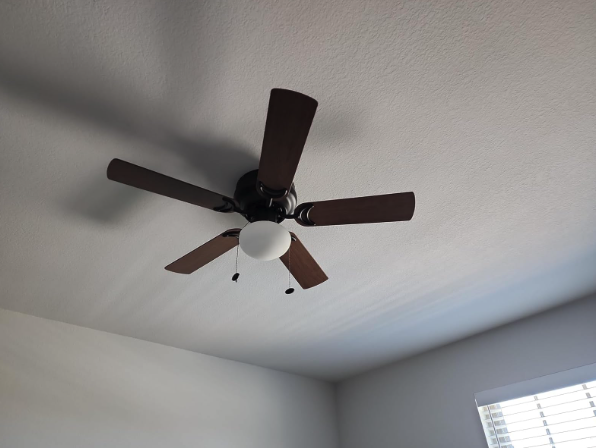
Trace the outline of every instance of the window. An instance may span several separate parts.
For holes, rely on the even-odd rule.
[[[563,372],[534,380],[476,394],[478,410],[489,448],[596,448],[596,376],[594,372],[596,365],[587,366],[578,374],[579,369]],[[576,380],[583,378],[582,382],[570,385],[570,379]],[[520,396],[520,391],[525,391],[524,396]],[[557,384],[564,387],[551,387]],[[585,381],[591,378],[595,381]],[[547,390],[546,385],[551,385]]]
[[[532,447],[589,448],[596,447],[596,381],[594,381],[525,397],[478,407],[488,444],[492,448],[528,448]]]

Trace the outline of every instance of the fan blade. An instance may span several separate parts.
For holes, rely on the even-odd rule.
[[[284,254],[280,259],[289,270],[293,276],[303,289],[307,289],[318,285],[329,279],[311,255],[300,241],[291,231],[292,241],[289,251]]]
[[[238,236],[241,229],[232,229],[223,233],[189,253],[168,265],[165,269],[172,272],[183,274],[190,274],[217,258],[238,245]]]
[[[225,196],[153,171],[119,159],[113,159],[110,163],[107,170],[107,177],[111,180],[144,190],[203,207],[217,211],[224,212],[229,212],[234,211],[234,200]]]
[[[263,188],[258,190],[264,195],[271,198],[283,198],[291,188],[296,170],[318,105],[317,101],[303,94],[289,90],[281,89],[272,89],[270,98],[258,175],[258,182]]]
[[[314,202],[300,205],[296,210],[296,221],[300,224],[307,226],[325,226],[334,225],[408,221],[413,217],[415,206],[415,196],[413,192],[382,195]]]

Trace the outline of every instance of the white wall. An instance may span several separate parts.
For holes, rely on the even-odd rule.
[[[120,336],[8,311],[0,310],[0,447],[21,448],[119,447],[284,448],[338,448],[336,412],[333,386],[327,383]],[[474,403],[473,393],[570,368],[596,362],[596,300],[594,296],[379,369],[340,383],[337,388],[337,405],[342,448],[435,447],[480,448],[485,444]]]
[[[480,448],[486,446],[474,400],[473,393],[555,372],[596,362],[596,295],[505,326],[367,373],[341,383],[338,387],[338,400],[341,448],[394,448],[398,447],[419,448]]]
[[[327,383],[120,336],[7,311],[0,310],[0,447],[5,448],[154,447],[235,448],[337,448],[337,429],[333,386]]]

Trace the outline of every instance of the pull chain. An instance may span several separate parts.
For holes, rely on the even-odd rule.
[[[239,245],[237,245],[236,248],[237,249],[236,252],[235,271],[236,271],[232,278],[232,281],[237,282],[238,279],[240,275],[238,272],[238,263],[239,249]]]
[[[288,250],[288,289],[284,292],[287,294],[291,294],[295,291],[294,290],[291,286],[291,245],[290,243],[290,247]]]
[[[239,244],[237,244],[236,249],[235,269],[236,272],[235,273],[232,277],[232,281],[237,282],[240,275],[238,271],[238,267],[239,249],[240,248]],[[242,228],[243,229],[250,223],[246,223]],[[238,237],[239,239],[239,235],[238,233]]]

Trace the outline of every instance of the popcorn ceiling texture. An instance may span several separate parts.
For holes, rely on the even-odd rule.
[[[592,1],[243,1],[20,1],[0,2],[0,307],[258,365],[329,379],[339,379],[576,298],[596,289],[596,2]],[[108,182],[104,170],[114,156],[231,195],[238,176],[258,165],[269,91],[273,86],[294,89],[315,97],[320,105],[295,182],[300,201],[411,191],[417,194],[415,219],[407,223],[305,229],[289,222],[331,279],[317,288],[285,296],[287,274],[281,262],[258,262],[241,255],[239,284],[231,282],[235,259],[232,251],[190,277],[171,274],[162,267],[226,229],[241,225],[243,218],[215,213]]]

